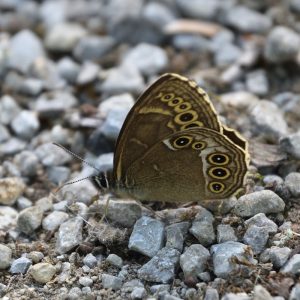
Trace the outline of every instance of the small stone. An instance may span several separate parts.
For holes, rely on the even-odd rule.
[[[32,260],[32,262],[36,264],[37,263],[38,263],[44,258],[44,254],[42,252],[36,251],[32,251],[28,254],[28,258]]]
[[[26,274],[27,270],[28,270],[32,263],[33,262],[29,259],[25,257],[20,257],[12,262],[10,270],[10,273],[15,274]]]
[[[135,300],[144,299],[146,297],[147,293],[146,289],[143,287],[138,287],[134,288],[130,295],[131,299]]]
[[[233,64],[237,61],[238,61],[242,53],[241,49],[235,45],[230,43],[226,43],[222,48],[218,49],[219,50],[215,52],[214,60],[216,65],[220,67],[228,66],[229,65]]]
[[[45,55],[44,51],[43,46],[39,38],[31,31],[26,29],[19,32],[13,36],[10,43],[10,47],[8,55],[8,65],[12,68],[16,69],[24,73],[27,73],[33,62],[39,58]],[[26,47],[23,46],[26,45]]]
[[[264,214],[272,213],[276,213],[283,212],[285,205],[284,201],[276,194],[272,191],[268,190],[260,191],[244,195],[245,196],[240,197],[234,209],[234,213],[242,217],[248,217],[253,216],[259,213],[266,213]]]
[[[281,268],[287,261],[291,252],[291,249],[287,247],[281,247],[283,248],[277,247],[271,247],[269,253],[270,259],[273,264],[275,268]]]
[[[7,141],[11,136],[8,130],[5,126],[0,124],[0,143]],[[1,114],[0,116],[1,118]]]
[[[300,159],[300,131],[296,132],[298,133],[291,134],[280,139],[280,143],[281,149],[291,156],[292,158],[296,159]]]
[[[239,31],[243,33],[258,33],[258,34],[267,32],[271,28],[272,22],[270,18],[266,14],[262,14],[245,6],[240,5],[236,5],[229,9],[225,17],[226,23]]]
[[[172,21],[176,18],[174,14],[171,9],[167,6],[167,2],[165,6],[164,3],[154,2],[150,2],[146,4],[145,5],[142,13],[143,17],[151,23],[159,25],[161,27],[163,27]]]
[[[250,248],[244,244],[237,242],[230,242],[232,241],[214,245],[211,248],[211,252],[213,256],[213,265],[215,276],[226,279],[231,273],[236,271],[249,273],[251,268],[244,264],[239,264],[238,261],[231,260],[235,257],[242,261],[247,261],[251,266],[257,263],[253,258],[253,254]]]
[[[217,226],[217,239],[218,243],[223,243],[229,241],[237,241],[237,237],[234,230],[230,225],[226,224],[221,224]]]
[[[294,275],[296,275],[300,274],[300,254],[294,254],[281,269],[280,272],[285,273],[290,273]]]
[[[30,273],[36,282],[42,283],[46,283],[50,281],[52,279],[56,272],[56,268],[52,265],[49,263],[37,263],[30,268]]]
[[[6,245],[0,244],[0,270],[3,270],[7,268],[11,265],[12,256],[12,252],[11,248],[7,247]]]
[[[166,227],[166,247],[174,248],[181,252],[182,252],[183,246],[184,241],[188,232],[189,226],[190,228],[190,223],[188,222],[182,222],[178,223],[172,224]]]
[[[27,78],[22,82],[20,87],[19,89],[20,93],[30,96],[34,96],[35,97],[39,95],[42,91],[44,87],[44,84],[42,80],[40,79],[31,78]]]
[[[131,236],[130,236],[128,248],[148,256],[148,257],[152,257],[157,254],[157,252],[161,249],[163,245],[164,233],[164,224],[160,221],[149,217],[143,216],[135,223]]]
[[[92,286],[93,282],[93,281],[90,277],[84,276],[85,277],[80,277],[79,280],[79,284],[85,287],[89,287]]]
[[[209,39],[203,38],[205,37],[189,34],[177,34],[173,37],[172,41],[172,45],[177,49],[182,50],[186,50],[198,53],[205,53],[209,52],[210,48],[210,44],[208,40]]]
[[[76,23],[58,23],[50,29],[45,38],[45,44],[47,48],[51,51],[60,52],[71,52],[79,40],[86,35],[86,30],[80,25]]]
[[[238,294],[230,293],[226,293],[222,298],[221,300],[253,300],[245,293],[236,293]]]
[[[199,244],[194,244],[189,247],[186,248],[184,252],[180,257],[180,265],[184,273],[184,276],[186,280],[193,278],[196,281],[198,276],[206,269],[208,261],[210,258],[210,254],[208,250],[206,248]]]
[[[212,214],[207,210],[206,209],[202,209],[195,217],[195,218],[189,231],[192,235],[193,234],[202,245],[207,246],[211,245],[215,240],[215,234],[213,224],[214,219]]]
[[[82,218],[78,217],[75,217],[61,224],[59,230],[56,245],[56,251],[61,254],[63,254],[71,250],[76,246],[79,245],[82,240],[82,232],[83,222]]]
[[[293,197],[298,198],[300,195],[300,173],[295,172],[291,172],[293,173],[288,174],[285,179],[285,184]]]
[[[10,138],[9,140],[5,142],[0,144],[0,155],[13,155],[25,149],[25,148],[27,144],[26,142],[20,139],[16,138]]]
[[[74,300],[81,299],[82,297],[82,292],[80,288],[78,287],[72,287],[69,292],[68,294],[68,298],[66,299]]]
[[[60,166],[51,166],[47,168],[47,171],[48,179],[52,182],[58,185],[60,185],[68,180],[70,176],[71,172],[69,168],[68,167]]]
[[[34,232],[41,224],[43,216],[43,212],[40,207],[36,206],[32,206],[32,207],[27,208],[20,212],[19,216],[17,221],[18,229],[28,235]]]
[[[0,204],[5,205],[13,205],[17,199],[23,192],[25,188],[25,186],[23,182],[20,178],[16,177],[8,177],[6,178],[1,178],[0,181]]]
[[[106,259],[106,263],[107,262],[116,267],[121,268],[123,266],[123,262],[122,258],[114,254],[110,254]]]
[[[36,201],[35,206],[39,207],[43,212],[46,212],[52,210],[53,206],[53,202],[51,197],[43,197]]]
[[[249,91],[250,92],[259,96],[266,96],[269,91],[269,85],[267,77],[266,71],[262,69],[260,69],[247,73],[246,78],[246,86]]]
[[[258,254],[262,252],[264,249],[268,241],[269,237],[269,235],[265,227],[259,227],[255,225],[251,225],[247,230],[244,235],[243,240],[244,242],[252,247],[254,254]]]
[[[225,106],[232,106],[236,108],[241,110],[245,110],[249,108],[255,104],[259,101],[257,97],[254,95],[248,92],[244,91],[239,91],[235,92],[232,92],[221,95],[220,100]]]
[[[83,263],[90,268],[94,268],[97,264],[97,260],[98,262],[97,258],[92,254],[90,253],[86,255],[83,260]]]
[[[279,63],[287,61],[291,61],[296,59],[300,45],[300,38],[298,33],[287,27],[281,26],[275,26],[270,32],[266,40],[264,54],[267,61],[275,63]]]
[[[18,212],[14,209],[8,206],[0,206],[0,230],[8,231],[9,230],[16,227],[18,215]]]
[[[100,71],[100,68],[98,64],[87,61],[87,62],[84,63],[78,75],[76,82],[80,85],[85,85],[91,83],[97,79]]]
[[[178,250],[171,248],[167,248],[165,247],[158,251],[156,255],[147,263],[138,270],[138,274],[139,278],[147,281],[154,282],[163,283],[167,283],[173,280],[175,276],[175,269],[177,266],[179,261],[180,253]]]
[[[204,300],[219,300],[219,294],[217,290],[218,289],[213,288],[209,288],[211,287],[207,288],[205,295]]]
[[[134,65],[142,74],[146,76],[150,76],[155,75],[167,68],[168,63],[168,59],[167,55],[164,50],[157,46],[145,43],[141,43],[129,51],[125,56],[123,63],[130,65]]]
[[[298,284],[295,284],[291,291],[289,298],[289,300],[296,300],[300,299],[300,283],[296,283]]]
[[[66,221],[69,217],[70,216],[66,213],[61,211],[53,211],[47,216],[43,219],[42,225],[45,230],[52,231],[56,231],[59,226]]]
[[[18,167],[20,170],[22,175],[25,176],[32,177],[37,175],[39,165],[39,161],[37,156],[33,152],[25,150],[18,154],[14,157],[14,162]]]
[[[80,61],[98,61],[112,50],[116,43],[114,39],[112,37],[108,36],[86,36],[82,38],[81,38],[74,49],[73,53],[76,58]]]
[[[247,220],[245,222],[246,227],[249,228],[252,226],[254,226],[263,227],[267,233],[276,233],[278,229],[278,226],[273,221],[266,217],[267,216],[263,213],[259,213]]]
[[[73,60],[69,57],[63,57],[57,64],[57,69],[61,77],[65,79],[68,82],[72,84],[76,82],[78,75],[80,71],[80,66]]]
[[[99,112],[105,116],[107,116],[109,112],[114,110],[117,107],[121,107],[128,112],[129,112],[135,102],[134,99],[131,94],[127,93],[123,93],[125,94],[116,95],[106,99],[107,100],[102,101],[98,107]]]
[[[254,106],[250,113],[250,117],[253,123],[252,131],[256,134],[264,135],[272,138],[277,141],[280,137],[286,135],[288,132],[288,127],[283,115],[282,111],[279,109],[277,105],[269,101],[265,100],[261,100]]]
[[[105,289],[107,289],[111,288],[111,289],[116,291],[121,289],[123,283],[121,279],[115,276],[107,274],[102,274],[102,284]]]
[[[18,115],[21,110],[14,98],[8,95],[5,95],[0,98],[0,123],[1,123],[5,125],[9,125],[16,116]]]
[[[19,197],[17,200],[17,206],[19,210],[24,210],[24,209],[32,206],[33,205],[32,201],[27,198],[23,197]]]
[[[276,175],[267,175],[263,177],[263,183],[266,185],[270,185],[268,184],[273,185],[275,183],[277,185],[282,185],[284,182],[282,178],[280,176]]]
[[[255,285],[253,292],[253,300],[273,300],[273,298],[267,290],[261,285]]]

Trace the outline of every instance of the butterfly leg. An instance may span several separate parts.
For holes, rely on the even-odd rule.
[[[111,199],[111,195],[110,194],[106,194],[105,196],[104,194],[104,199],[102,200],[107,202],[106,203],[105,205],[103,214],[99,222],[99,224],[101,224],[106,216],[108,211],[109,201]]]

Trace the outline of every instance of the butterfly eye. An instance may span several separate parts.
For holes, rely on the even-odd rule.
[[[182,103],[183,102],[185,101],[180,97],[175,97],[174,99],[169,101],[168,104],[169,106],[173,107],[178,105]]]
[[[203,127],[204,125],[202,122],[198,121],[194,121],[194,122],[186,124],[180,127],[182,128],[179,129],[183,130],[188,128]]]
[[[170,101],[174,99],[175,95],[174,93],[169,93],[167,94],[166,94],[162,96],[161,95],[161,99],[163,102],[167,102]]]
[[[218,193],[216,194],[223,192],[225,188],[225,185],[223,183],[217,182],[210,182],[208,186],[210,191],[214,193]]]
[[[228,169],[221,167],[213,167],[208,170],[208,174],[213,178],[220,179],[225,179],[229,177],[230,175],[230,171]]]
[[[230,159],[228,155],[227,154],[219,153],[213,153],[215,154],[210,154],[208,157],[208,161],[210,164],[217,165],[225,165],[229,163]]]
[[[192,139],[192,137],[188,136],[181,136],[174,140],[173,145],[176,148],[182,148],[186,147],[191,143]]]
[[[178,105],[174,108],[174,111],[178,113],[184,112],[192,108],[192,105],[191,104],[187,102],[184,102]]]
[[[206,147],[206,143],[204,142],[196,142],[192,144],[192,148],[196,150],[202,150]]]
[[[177,124],[181,124],[190,123],[194,121],[198,118],[198,114],[194,111],[193,110],[189,110],[189,111],[184,112],[177,115],[176,115],[175,119],[174,119]]]

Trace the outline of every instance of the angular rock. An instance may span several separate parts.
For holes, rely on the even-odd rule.
[[[29,259],[25,257],[20,257],[12,262],[10,270],[10,273],[15,274],[26,274],[28,270],[32,263],[33,262]]]
[[[281,149],[291,156],[292,158],[296,159],[300,159],[300,131],[296,132],[298,133],[291,134],[285,137],[283,137],[280,139],[280,143]]]
[[[0,244],[0,270],[3,270],[9,267],[11,263],[12,257],[12,252],[11,248],[7,247],[6,245]]]
[[[280,272],[285,273],[290,273],[294,275],[300,274],[300,254],[294,254],[281,269]]]
[[[52,231],[56,231],[57,228],[69,218],[69,216],[67,213],[60,211],[53,211],[47,216],[43,219],[42,225],[45,230]]]
[[[56,268],[52,265],[49,263],[37,263],[30,268],[30,273],[36,282],[45,284],[46,283],[50,281],[52,279],[56,272]]]
[[[228,224],[221,224],[217,226],[217,239],[218,243],[222,243],[230,241],[237,241],[237,237],[233,228]]]
[[[288,174],[285,179],[285,184],[293,197],[297,198],[300,197],[300,173],[296,172],[292,172]]]
[[[287,261],[289,257],[292,250],[290,248],[286,247],[281,247],[283,248],[277,247],[271,247],[269,253],[270,259],[273,264],[275,268],[281,268]]]
[[[23,192],[25,188],[25,186],[23,182],[20,178],[16,177],[8,177],[6,178],[1,178],[0,181],[0,204],[5,205],[13,205],[17,199]]]
[[[32,207],[27,208],[20,212],[19,216],[17,221],[18,229],[28,235],[34,232],[41,224],[43,216],[43,211],[40,207],[36,206],[32,206]]]
[[[121,289],[122,285],[123,284],[121,279],[115,276],[107,274],[102,274],[102,283],[103,287],[107,289],[111,288],[113,290],[117,290]]]

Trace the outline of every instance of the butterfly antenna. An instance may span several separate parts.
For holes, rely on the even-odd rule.
[[[101,172],[100,170],[90,163],[86,161],[78,155],[66,148],[60,144],[54,142],[53,145],[54,145],[62,149],[68,153],[82,162],[87,165],[99,172]],[[82,180],[78,180],[79,181],[75,181],[71,183],[77,182]],[[85,178],[81,179],[83,180],[84,179],[90,178],[88,177]],[[68,184],[67,182],[65,185]]]
[[[55,191],[55,193],[58,193],[64,186],[73,184],[87,179],[91,179],[95,176],[89,176],[76,180],[65,183],[58,187]]]

